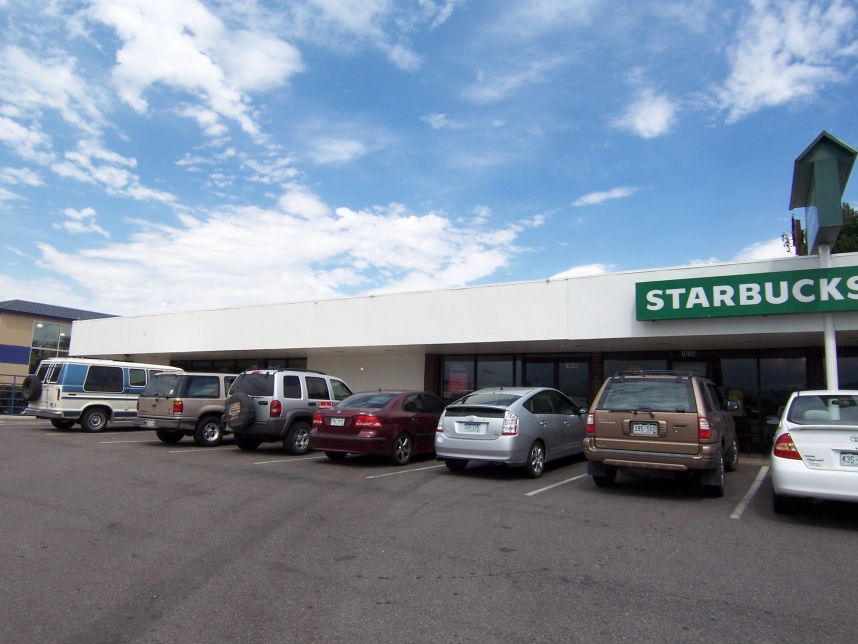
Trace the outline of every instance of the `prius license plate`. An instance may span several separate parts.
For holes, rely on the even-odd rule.
[[[333,417],[330,421],[330,425],[339,427],[344,426],[345,419],[342,417]]]
[[[465,422],[460,424],[460,433],[467,433],[478,434],[482,433],[482,423]]]
[[[658,436],[658,423],[652,422],[634,422],[632,425],[632,434],[636,436]]]
[[[847,467],[858,467],[858,452],[841,452],[840,457],[840,465]]]

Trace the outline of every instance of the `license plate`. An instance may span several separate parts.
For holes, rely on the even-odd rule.
[[[334,417],[330,419],[330,425],[339,427],[344,426],[345,419],[342,417]]]
[[[858,467],[858,452],[842,452],[840,455],[840,465],[847,467]]]
[[[144,426],[147,427],[152,428],[156,426],[156,421],[153,419],[145,419],[144,422]]]
[[[636,436],[658,436],[658,423],[644,422],[636,422],[632,424],[632,434]]]
[[[477,434],[482,433],[482,423],[470,423],[466,422],[460,424],[460,433],[472,433]]]

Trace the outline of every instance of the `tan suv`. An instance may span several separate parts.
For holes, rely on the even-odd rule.
[[[157,437],[165,444],[177,444],[185,435],[192,436],[198,446],[213,446],[220,443],[224,434],[222,418],[229,388],[237,376],[233,374],[213,373],[187,373],[161,373],[152,378],[138,399],[136,425],[143,428],[155,429]]]
[[[618,469],[657,470],[679,473],[693,473],[704,494],[715,497],[723,496],[724,472],[736,469],[739,456],[734,421],[728,412],[735,403],[724,403],[719,391],[713,382],[695,373],[672,371],[629,371],[617,373],[604,382],[588,414],[584,452],[588,462],[588,473],[599,487],[614,485]]]

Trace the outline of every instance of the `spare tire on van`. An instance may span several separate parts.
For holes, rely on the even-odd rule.
[[[42,383],[37,375],[30,374],[25,377],[21,386],[21,394],[24,400],[28,402],[39,400],[42,390]]]

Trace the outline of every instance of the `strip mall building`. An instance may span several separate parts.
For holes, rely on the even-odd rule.
[[[830,255],[830,267],[821,268],[820,256],[799,256],[773,260],[663,269],[452,289],[167,314],[74,321],[70,354],[177,365],[189,370],[239,371],[251,367],[296,367],[320,370],[344,378],[355,391],[382,388],[413,388],[430,390],[449,400],[468,390],[493,385],[550,385],[588,403],[605,376],[625,368],[677,369],[703,372],[720,386],[725,396],[742,401],[736,418],[745,450],[763,450],[766,442],[765,417],[776,414],[792,390],[826,386],[824,327],[833,325],[840,387],[858,387],[858,253]]]

